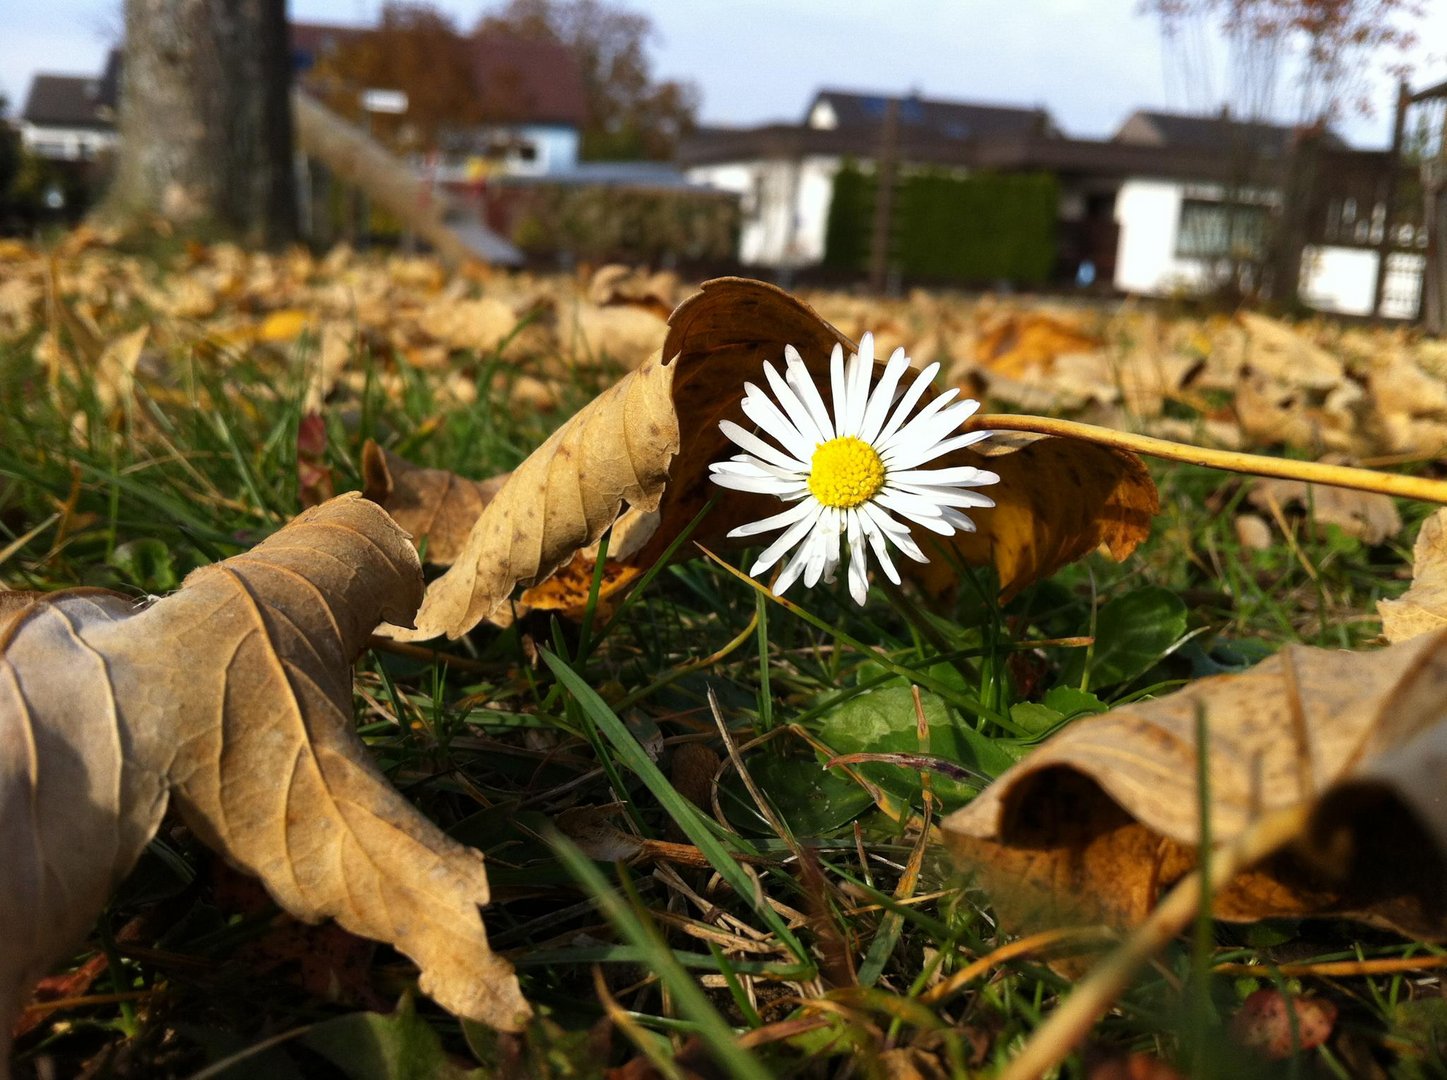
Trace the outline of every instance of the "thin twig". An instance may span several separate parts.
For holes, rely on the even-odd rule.
[[[1029,415],[986,414],[974,417],[967,425],[971,430],[1008,430],[1072,438],[1164,459],[1189,463],[1231,472],[1290,479],[1417,499],[1447,505],[1447,482],[1365,469],[1203,448],[1077,422]]]
[[[1053,929],[1026,936],[997,948],[977,959],[920,995],[919,1000],[926,1004],[937,1004],[957,994],[970,982],[1009,961],[1023,956],[1053,949],[1063,944],[1108,941],[1118,937],[1118,933],[1109,927],[1097,926],[1084,926]]]
[[[1307,962],[1276,965],[1272,964],[1222,963],[1212,967],[1212,973],[1237,976],[1279,976],[1287,978],[1310,977],[1360,977],[1432,970],[1447,967],[1447,955],[1423,955],[1414,957],[1390,957],[1345,961]]]

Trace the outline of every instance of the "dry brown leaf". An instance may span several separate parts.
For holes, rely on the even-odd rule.
[[[1423,523],[1414,547],[1414,574],[1412,586],[1399,599],[1378,601],[1377,607],[1383,621],[1383,633],[1389,642],[1400,642],[1419,635],[1447,628],[1447,509],[1442,509]]]
[[[1058,357],[1069,354],[1094,352],[1102,344],[1098,338],[1061,318],[1039,312],[1012,312],[996,317],[980,335],[976,344],[976,362],[992,371],[1004,376],[1018,378],[1032,366],[1048,371]]]
[[[475,300],[452,301],[440,300],[423,309],[418,316],[418,324],[425,333],[451,349],[465,349],[485,353],[494,349],[518,328],[519,318],[509,306],[496,299],[484,297]]]
[[[282,908],[305,921],[330,917],[354,933],[390,943],[420,965],[422,989],[452,1011],[512,1031],[528,1013],[509,964],[490,953],[478,909],[489,897],[481,854],[449,839],[396,792],[372,762],[352,726],[351,663],[380,619],[406,622],[421,596],[420,566],[404,534],[377,506],[352,493],[309,511],[250,552],[191,574],[180,591],[140,610],[109,594],[65,592],[18,609],[0,623],[0,754],[0,909],[10,921],[0,944],[0,1032],[8,1032],[23,993],[82,936],[155,831],[171,794],[200,837],[261,880]]]
[[[597,307],[581,303],[564,319],[559,331],[560,342],[578,358],[596,362],[606,359],[630,369],[640,366],[658,351],[659,340],[665,329],[664,317],[654,311],[634,306]]]
[[[1251,368],[1289,385],[1313,389],[1328,390],[1340,384],[1346,372],[1341,360],[1312,340],[1303,329],[1258,313],[1243,311],[1236,316],[1237,323],[1245,329],[1248,343],[1246,361]]]
[[[501,609],[516,585],[536,586],[572,560],[561,608],[575,607],[581,583],[590,579],[593,558],[585,551],[629,507],[614,534],[609,558],[635,570],[612,579],[621,587],[654,562],[719,490],[709,479],[708,465],[735,452],[718,426],[721,419],[744,420],[739,403],[745,381],[759,379],[764,361],[780,361],[787,343],[797,347],[817,381],[828,380],[828,357],[835,343],[856,347],[803,303],[771,285],[744,279],[718,279],[681,305],[670,321],[661,356],[657,355],[585,407],[527,459],[483,512],[451,570],[430,586],[414,631],[387,629],[389,634],[409,640],[460,635]],[[955,548],[968,563],[997,566],[1005,596],[1101,545],[1121,559],[1146,536],[1159,501],[1144,465],[1133,455],[1073,440],[999,439],[986,455],[968,447],[939,460],[939,465],[986,465],[1003,477],[989,492],[999,505],[978,517],[979,532],[958,537]],[[717,543],[736,525],[774,513],[775,499],[730,491],[695,536],[702,543]],[[926,586],[939,591],[954,582],[948,566],[931,567]]]
[[[987,489],[998,505],[977,515],[977,532],[958,535],[949,542],[967,563],[977,566],[995,565],[1004,602],[1024,587],[1102,545],[1117,562],[1127,557],[1144,539],[1159,508],[1158,494],[1143,462],[1133,453],[1068,439],[1002,433],[978,445],[983,464],[1000,475],[999,484]],[[957,575],[947,561],[938,559],[911,570],[925,588],[937,595],[953,587]]]
[[[1261,509],[1270,511],[1273,504],[1279,509],[1295,504],[1309,510],[1312,520],[1320,524],[1338,526],[1349,535],[1371,544],[1379,544],[1396,536],[1402,529],[1403,523],[1392,498],[1384,494],[1308,483],[1303,481],[1277,478],[1258,478],[1252,482],[1247,501]]]
[[[650,312],[660,319],[667,319],[676,305],[679,284],[677,275],[666,270],[649,275],[641,269],[619,264],[608,264],[598,269],[593,275],[587,290],[589,301],[600,307],[619,305],[634,306]]]
[[[381,505],[413,539],[415,545],[421,551],[425,540],[426,562],[447,567],[455,560],[482,510],[504,485],[510,473],[479,482],[467,480],[445,470],[419,467],[388,451],[369,439],[363,446],[361,465],[365,497]]]
[[[1308,827],[1293,847],[1238,878],[1213,898],[1216,917],[1244,921],[1276,916],[1351,916],[1422,938],[1447,938],[1447,808],[1439,797],[1447,734],[1440,703],[1447,690],[1447,633],[1439,631],[1370,654],[1291,646],[1246,673],[1203,679],[1174,694],[1078,721],[1000,778],[975,801],[943,822],[947,841],[979,874],[1004,918],[1015,925],[1074,918],[1133,925],[1198,861],[1196,717],[1203,716],[1209,728],[1210,820],[1213,842],[1225,847],[1270,813],[1305,803],[1313,809]]]

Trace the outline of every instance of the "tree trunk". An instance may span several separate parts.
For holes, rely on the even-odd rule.
[[[125,0],[126,36],[120,114],[121,135],[115,180],[107,201],[106,216],[125,225],[156,215],[187,231],[227,235],[251,246],[277,246],[296,236],[296,205],[290,96],[291,68],[285,0]]]

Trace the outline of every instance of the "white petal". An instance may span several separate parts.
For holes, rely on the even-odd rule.
[[[901,346],[891,355],[881,379],[870,395],[859,436],[873,445],[882,428],[899,382],[909,367],[909,358]]]
[[[929,430],[941,422],[938,418],[949,415],[946,410],[958,393],[958,388],[949,388],[934,399],[907,423],[893,434],[881,437],[876,446],[882,457],[889,451],[899,447],[908,447],[921,442],[920,433]],[[956,424],[946,425],[946,431],[951,430]]]
[[[710,463],[711,471],[748,476],[767,476],[791,480],[802,483],[806,482],[806,472],[796,468],[782,468],[746,454],[741,454],[721,462]]]
[[[966,488],[942,486],[934,487],[926,485],[901,485],[891,489],[901,494],[919,496],[942,506],[989,508],[996,505],[995,500],[985,494]]]
[[[878,561],[889,579],[896,584],[900,584],[901,579],[889,556],[885,534],[869,515],[867,504],[856,511],[860,530],[873,550]]]
[[[837,507],[825,507],[805,545],[809,550],[806,562],[804,578],[806,586],[811,588],[817,584],[828,570],[831,574],[839,559],[839,545],[840,513]]]
[[[935,469],[916,469],[890,470],[888,474],[888,483],[921,484],[928,486],[961,485],[966,486],[981,486],[996,483],[999,478],[997,474],[969,466]]]
[[[810,547],[807,542],[800,545],[785,565],[772,585],[773,590],[776,595],[781,595],[796,581],[804,570]]]
[[[880,505],[929,530],[945,536],[952,535],[954,530],[944,519],[946,509],[920,497],[887,491],[877,494],[874,501]]]
[[[831,416],[825,405],[812,376],[799,354],[792,346],[786,346],[786,381],[795,391],[817,424],[826,441],[833,439],[836,432]]]
[[[940,513],[938,505],[930,498],[887,485],[872,500],[889,508],[908,515],[913,519],[921,516],[928,517],[939,517]]]
[[[795,481],[771,477],[741,475],[724,472],[714,472],[710,478],[715,484],[728,489],[740,491],[773,495],[788,501],[808,495],[808,487]]]
[[[861,339],[859,352],[850,356],[846,376],[846,401],[847,417],[840,429],[840,434],[860,436],[869,395],[869,386],[872,379],[874,354],[874,339],[872,333],[865,333]]]
[[[941,365],[937,361],[927,366],[916,378],[897,405],[884,428],[873,442],[877,449],[882,448],[890,438],[904,423],[917,402],[931,384]]]
[[[867,550],[863,537],[863,528],[860,515],[856,509],[851,509],[848,513],[848,531],[849,561],[848,576],[850,593],[857,604],[863,606],[867,600],[868,586]]]
[[[807,501],[802,501],[782,512],[769,517],[742,525],[730,531],[726,536],[733,538],[750,536],[783,528],[818,511]]]
[[[893,518],[881,508],[871,504],[864,504],[861,508],[867,519],[879,529],[882,535],[886,537],[908,557],[919,563],[927,563],[929,560],[914,540],[907,527]]]
[[[777,538],[762,552],[749,571],[751,576],[757,576],[766,571],[777,562],[781,555],[804,537],[817,519],[817,513],[823,510],[817,502],[812,500],[804,504],[811,507],[816,513],[806,515],[791,526]]]
[[[808,464],[787,456],[784,452],[762,440],[733,421],[723,420],[719,425],[724,434],[739,446],[763,460],[776,465],[783,469],[797,471],[802,474],[808,474]]]
[[[890,447],[880,447],[881,458],[894,468],[910,468],[939,456],[949,450],[978,441],[968,432],[963,442],[957,442],[952,437],[975,410],[973,401],[957,402],[927,419],[923,413],[892,438]]]
[[[959,511],[949,507],[944,507],[943,519],[946,523],[963,532],[976,532],[976,526],[972,519]]]
[[[917,462],[912,462],[903,468],[912,468],[934,459],[965,446],[973,446],[993,435],[995,431],[965,431],[965,434],[958,434],[950,439],[944,439],[930,447],[929,456]]]
[[[847,406],[847,395],[844,360],[842,346],[836,343],[831,353],[830,364],[830,383],[834,410],[833,414],[836,437],[849,434],[846,428]]]
[[[815,444],[828,440],[831,436],[826,436],[819,427],[817,421],[795,391],[770,363],[766,362],[764,366],[765,375],[779,403],[801,434]],[[811,456],[814,447],[810,447]]]
[[[791,454],[803,461],[810,461],[817,446],[817,439],[804,434],[759,387],[752,383],[745,382],[746,393],[741,402],[744,413]]]

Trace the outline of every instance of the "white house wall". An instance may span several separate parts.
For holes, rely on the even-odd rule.
[[[509,162],[510,171],[522,175],[537,175],[572,171],[577,166],[579,146],[579,132],[575,129],[549,125],[525,126],[520,129],[519,135],[533,143],[537,150],[536,160],[532,162]]]
[[[23,146],[29,151],[40,157],[52,160],[87,160],[115,146],[117,139],[116,132],[84,128],[70,128],[34,124],[27,121],[20,124],[20,133]]]
[[[1208,281],[1206,264],[1201,260],[1180,258],[1175,255],[1185,185],[1167,181],[1132,179],[1123,183],[1116,197],[1115,216],[1119,232],[1114,284],[1120,291],[1150,295],[1165,295],[1177,290],[1191,290],[1204,286]]]
[[[1303,251],[1300,284],[1300,295],[1308,305],[1319,310],[1341,314],[1365,316],[1372,312],[1378,259],[1377,253],[1371,250],[1333,246],[1308,246]]]
[[[817,264],[823,260],[828,213],[832,198],[834,177],[840,166],[839,157],[811,157],[800,160],[760,160],[691,167],[687,172],[689,181],[740,194],[742,215],[739,246],[741,264],[793,269]]]

